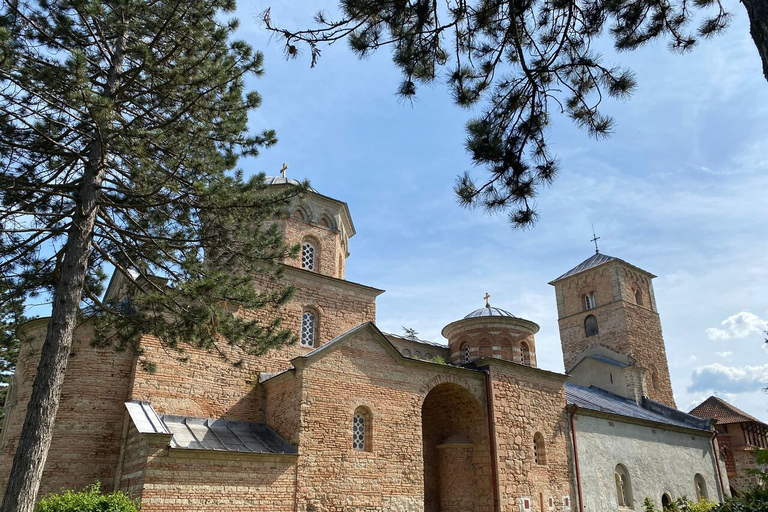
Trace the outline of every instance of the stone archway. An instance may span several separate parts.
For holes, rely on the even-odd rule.
[[[490,455],[488,437],[488,425],[484,408],[468,390],[458,384],[447,382],[435,386],[427,395],[422,406],[422,435],[423,443],[425,512],[446,512],[487,511],[492,510],[492,492]]]

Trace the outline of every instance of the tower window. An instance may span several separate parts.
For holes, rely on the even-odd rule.
[[[634,294],[635,302],[638,305],[643,305],[643,299],[642,294],[640,290],[635,290]]]
[[[316,317],[311,311],[305,311],[302,316],[301,335],[300,341],[301,345],[312,347],[315,343],[316,331]]]
[[[363,407],[358,407],[355,411],[353,418],[353,433],[352,444],[353,450],[360,451],[371,451],[371,415],[367,408]]]
[[[538,432],[534,436],[533,442],[534,448],[534,462],[539,465],[546,465],[546,459],[545,442],[542,434]]]
[[[595,300],[594,293],[590,293],[584,296],[585,303],[585,309],[587,310],[591,310],[595,308],[596,304]]]
[[[626,508],[634,508],[633,503],[631,485],[628,472],[623,465],[620,464],[615,467],[615,481],[618,506]]]
[[[469,363],[470,361],[470,349],[468,343],[463,343],[461,350],[464,364],[465,363]]]
[[[313,271],[315,268],[315,255],[316,251],[314,245],[309,242],[304,242],[302,245],[302,249],[301,258],[302,268],[308,270]]]
[[[521,350],[522,364],[529,366],[531,366],[531,358],[530,349],[527,343],[523,342],[521,344]]]
[[[588,337],[594,336],[598,334],[598,325],[596,317],[593,315],[588,315],[585,319],[584,325],[585,331],[585,336]]]

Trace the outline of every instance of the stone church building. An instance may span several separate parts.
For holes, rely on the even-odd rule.
[[[444,326],[445,345],[384,333],[376,327],[376,298],[383,290],[345,280],[345,263],[355,229],[346,203],[313,191],[294,201],[279,222],[288,243],[301,243],[301,257],[285,262],[284,278],[297,289],[292,301],[279,311],[259,311],[262,319],[279,313],[300,341],[257,357],[227,354],[233,360],[243,358],[243,364],[235,367],[217,354],[188,349],[182,357],[148,336],[143,342],[147,358],[157,363],[157,372],[147,373],[133,355],[89,346],[89,325],[78,327],[40,492],[83,487],[99,480],[105,489],[122,489],[141,499],[143,511],[406,512],[528,512],[641,510],[644,497],[659,505],[682,496],[721,499],[729,481],[720,464],[713,422],[676,411],[650,273],[624,261],[597,253],[550,283],[555,290],[566,375],[537,368],[535,336],[539,325],[487,304]],[[1,437],[0,483],[7,479],[30,393],[47,320],[41,318],[27,324]],[[130,301],[124,276],[114,275],[106,296]],[[288,186],[290,179],[271,178],[274,187]]]

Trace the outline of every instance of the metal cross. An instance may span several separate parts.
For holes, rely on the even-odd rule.
[[[599,253],[599,250],[597,242],[600,238],[595,235],[594,224],[592,224],[593,232],[593,239],[589,240],[592,242],[594,242],[596,250],[596,254]]]
[[[288,168],[288,167],[286,163],[283,163],[282,167],[280,171],[282,178],[286,178],[286,172]]]
[[[484,297],[484,298],[486,302],[486,307],[490,307],[489,301],[490,295],[487,291]]]

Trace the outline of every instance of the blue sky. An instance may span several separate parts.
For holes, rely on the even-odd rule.
[[[265,76],[251,83],[263,96],[263,107],[251,117],[253,129],[276,128],[280,142],[256,159],[241,162],[245,171],[275,174],[284,161],[289,165],[288,177],[309,179],[317,191],[348,202],[358,233],[350,242],[347,279],[388,290],[378,299],[378,325],[384,330],[401,334],[403,326],[415,328],[423,339],[442,341],[441,327],[482,305],[484,292],[490,292],[492,304],[540,324],[536,350],[541,368],[563,371],[553,288],[546,283],[593,254],[591,223],[600,237],[601,252],[624,259],[657,275],[655,287],[677,404],[687,410],[714,392],[763,420],[768,420],[768,396],[759,390],[768,383],[768,353],[762,339],[768,317],[768,199],[768,85],[761,75],[758,55],[749,37],[746,16],[740,4],[732,1],[735,18],[727,35],[703,43],[692,53],[682,56],[668,52],[663,42],[626,54],[605,53],[606,62],[621,62],[636,71],[639,87],[631,100],[605,104],[619,125],[611,140],[595,142],[565,119],[556,117],[549,142],[562,159],[563,172],[551,188],[542,190],[537,202],[541,217],[534,230],[511,230],[505,218],[459,208],[452,191],[455,176],[468,169],[479,177],[485,171],[473,167],[464,149],[464,123],[472,114],[453,105],[443,83],[421,89],[414,105],[400,103],[395,93],[400,78],[386,49],[361,62],[342,44],[324,49],[318,66],[310,70],[308,57],[286,62],[279,41],[271,41],[256,19],[267,2],[241,4],[238,14],[242,23],[240,35],[265,54]],[[291,27],[306,27],[317,8],[334,10],[335,2],[321,1],[272,4],[272,21]]]

